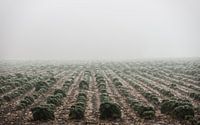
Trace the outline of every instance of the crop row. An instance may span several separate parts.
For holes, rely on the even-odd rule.
[[[96,81],[100,95],[99,94],[100,98],[100,109],[99,107],[100,114],[100,118],[103,119],[116,119],[121,118],[121,109],[119,105],[113,102],[112,101],[109,96],[108,91],[107,93],[106,83],[105,79],[102,73],[98,70],[97,70],[95,75],[96,79]]]
[[[54,119],[55,117],[54,113],[56,109],[56,107],[61,105],[62,103],[63,98],[66,97],[66,94],[69,89],[69,88],[74,82],[74,80],[77,75],[77,73],[75,73],[67,80],[66,80],[64,84],[63,84],[61,89],[55,89],[53,94],[47,97],[46,102],[45,104],[42,104],[33,108],[31,108],[32,113],[34,121],[35,120],[45,120]]]
[[[69,116],[70,119],[83,119],[84,117],[86,107],[87,97],[87,90],[89,90],[89,86],[91,77],[91,72],[89,71],[85,71],[83,75],[83,77],[79,84],[79,92],[76,98],[76,102],[75,104],[71,106]]]

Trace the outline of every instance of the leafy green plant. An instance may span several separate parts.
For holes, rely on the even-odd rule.
[[[67,96],[66,95],[64,91],[60,89],[56,89],[54,92],[54,95],[58,94],[62,94],[63,97]]]
[[[45,82],[41,81],[39,82],[37,82],[35,86],[35,91],[39,91],[40,89],[45,88],[45,90],[48,86],[49,85]]]
[[[196,100],[199,100],[200,102],[200,94],[199,93],[195,93],[193,92],[189,94],[190,97]]]
[[[83,106],[77,105],[73,105],[72,107],[71,105],[69,116],[70,119],[82,119],[84,117],[84,113],[85,109]]]
[[[186,100],[163,100],[163,102],[161,104],[161,113],[168,114],[175,117],[175,118],[180,119],[184,119],[188,116],[192,116],[193,118],[194,114],[194,110],[192,104]]]
[[[33,119],[36,120],[47,120],[52,119],[52,121],[55,117],[54,113],[55,107],[55,106],[51,104],[47,104],[45,105],[41,105],[37,107],[32,108],[31,110],[33,115]]]
[[[182,119],[186,119],[188,116],[193,117],[194,117],[194,111],[192,107],[188,105],[182,105],[184,106],[179,106],[174,109],[172,113],[172,115],[176,118],[181,120]]]
[[[34,98],[29,96],[25,96],[27,97],[24,97],[24,99],[20,101],[21,102],[17,105],[17,109],[21,109],[27,107],[27,106],[32,104],[34,102]]]
[[[114,119],[121,118],[121,111],[120,106],[115,103],[107,102],[103,103],[101,103],[99,111],[100,111],[100,118],[103,119]]]
[[[86,89],[86,91],[89,87],[89,83],[83,80],[82,80],[79,85],[79,88],[82,89]]]
[[[83,90],[81,93],[80,91],[77,97],[76,104],[72,106],[71,105],[69,116],[70,119],[80,119],[84,118],[84,114],[86,106],[86,102],[87,98],[86,94]]]

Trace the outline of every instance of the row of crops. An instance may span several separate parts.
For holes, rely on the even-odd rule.
[[[31,109],[34,121],[35,120],[46,120],[53,119],[55,118],[54,113],[56,109],[56,107],[60,106],[62,103],[64,97],[66,97],[66,93],[67,93],[70,87],[74,82],[74,80],[77,75],[77,73],[74,73],[71,77],[66,80],[60,89],[55,89],[52,95],[51,95],[46,98],[46,102],[45,103],[35,107]]]
[[[106,81],[104,76],[103,75],[101,71],[97,70],[95,75],[96,79],[97,86],[98,86],[100,102],[100,109],[99,107],[100,117],[102,119],[114,119],[121,118],[121,109],[119,105],[113,102],[109,96],[108,92],[107,91]]]
[[[91,75],[90,71],[85,71],[82,79],[80,83],[79,84],[78,95],[77,95],[75,104],[71,106],[69,116],[70,119],[83,119],[84,117],[86,107],[87,103],[86,105],[87,97],[87,91],[89,88],[89,84],[92,84],[90,83],[91,81]]]

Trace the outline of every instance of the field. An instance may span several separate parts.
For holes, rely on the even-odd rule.
[[[45,61],[0,61],[0,124],[5,125],[35,125],[39,124],[44,125],[61,125],[65,124],[70,125],[79,125],[83,124],[94,125],[100,124],[101,125],[200,125],[200,58],[191,58],[191,59],[157,60],[150,61],[146,60],[129,61],[125,62],[67,62]]]

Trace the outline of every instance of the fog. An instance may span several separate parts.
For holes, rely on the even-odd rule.
[[[51,59],[74,60],[121,60],[143,58],[158,58],[193,57],[200,57],[200,0],[0,0],[0,59]]]

